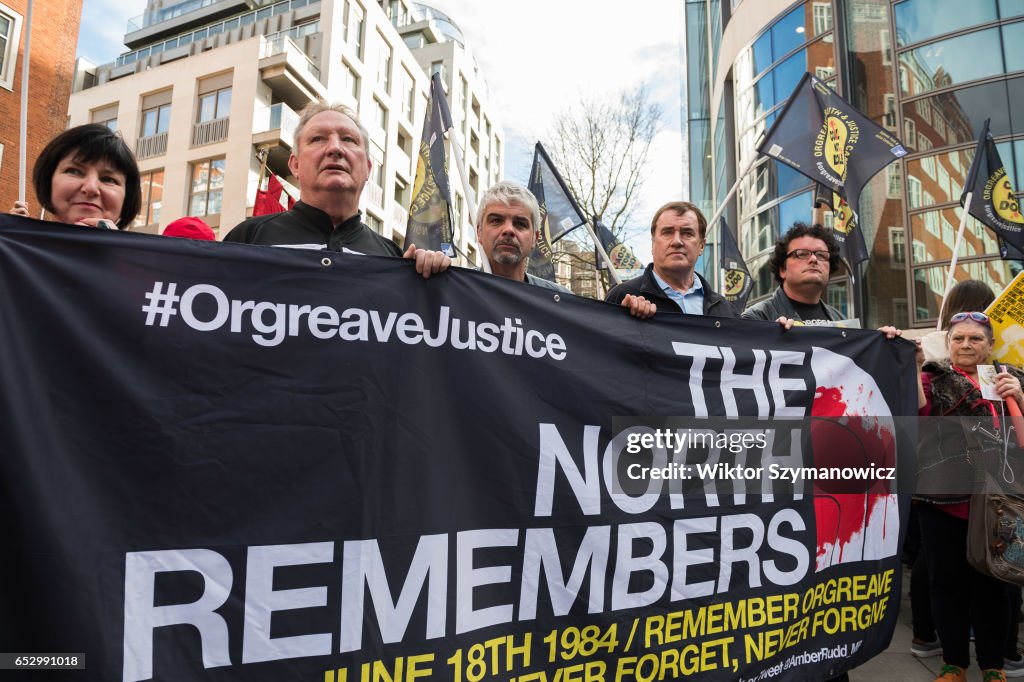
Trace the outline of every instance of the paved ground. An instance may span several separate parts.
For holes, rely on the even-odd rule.
[[[916,658],[910,654],[910,646],[912,638],[909,597],[907,591],[909,583],[909,573],[905,570],[903,576],[903,591],[898,624],[891,643],[888,649],[865,664],[850,672],[850,682],[934,682],[942,663],[941,655],[923,659]],[[968,671],[968,682],[980,682],[980,673],[975,663]]]

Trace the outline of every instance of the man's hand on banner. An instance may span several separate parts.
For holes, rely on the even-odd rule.
[[[642,319],[647,319],[651,317],[655,314],[657,309],[655,304],[641,296],[629,294],[624,297],[620,305],[626,307],[629,311],[630,315]]]
[[[414,260],[417,273],[421,274],[425,280],[432,275],[447,270],[451,264],[451,259],[446,255],[439,251],[433,251],[422,249],[417,249],[415,244],[411,244],[403,255],[403,258]]]
[[[29,217],[29,213],[28,206],[27,202],[21,201],[15,201],[13,206],[9,213],[26,217]]]
[[[892,339],[897,338],[902,336],[902,330],[892,326],[882,326],[878,328],[878,331],[884,333],[887,339]]]

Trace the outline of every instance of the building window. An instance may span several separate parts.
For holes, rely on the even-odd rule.
[[[903,123],[904,127],[904,135],[903,139],[909,144],[912,145],[916,144],[916,123],[912,119],[906,118]]]
[[[922,184],[918,178],[911,176],[907,180],[907,191],[909,206],[910,209],[921,207],[923,199]]]
[[[369,212],[365,212],[366,225],[372,230],[378,234],[383,234],[383,223],[381,219]]]
[[[357,102],[359,98],[359,87],[360,79],[359,77],[352,67],[346,64],[345,67],[345,78],[348,92]]]
[[[387,115],[388,113],[386,107],[378,100],[374,98],[375,109],[374,120],[380,129],[386,131],[387,129]]]
[[[443,61],[433,61],[431,65],[429,72],[430,78],[435,74],[439,74],[442,80],[445,81],[446,79],[445,69]]]
[[[21,31],[22,16],[5,5],[0,4],[0,87],[13,91],[13,84]]]
[[[167,104],[142,111],[142,137],[147,137],[168,131],[171,108],[171,104]]]
[[[116,103],[93,110],[90,115],[90,122],[107,126],[111,131],[117,131],[117,122],[119,105]]]
[[[889,227],[889,243],[891,256],[892,268],[905,269],[906,250],[905,249],[905,230],[901,227]]]
[[[890,33],[889,29],[881,29],[879,34],[880,38],[880,48],[882,56],[882,65],[890,65],[892,62],[892,55]]]
[[[403,102],[403,113],[406,119],[410,121],[414,121],[415,101],[416,97],[415,80],[408,70],[403,68],[402,72],[404,81],[405,91],[405,96]]]
[[[189,215],[196,216],[219,214],[221,210],[225,165],[225,158],[205,160],[191,165],[191,180],[189,202]]]
[[[227,87],[218,90],[200,95],[197,111],[197,123],[203,123],[219,119],[226,118],[230,115],[231,95],[231,87]]]
[[[361,60],[363,59],[363,33],[365,22],[364,17],[361,10],[352,4],[350,21],[348,33],[349,43],[353,48],[357,57]]]
[[[199,146],[221,141],[227,139],[230,119],[231,99],[231,73],[211,77],[200,82],[199,93],[196,110],[196,121],[193,127],[192,147]]]
[[[378,32],[378,36],[380,48],[378,67],[378,83],[382,85],[385,91],[390,95],[391,93],[391,79],[392,51],[391,47],[386,41],[383,35]]]
[[[133,225],[137,227],[159,223],[162,205],[162,197],[164,185],[164,172],[162,169],[143,173],[141,179],[142,207]]]
[[[887,166],[888,190],[888,198],[898,199],[902,197],[902,187],[900,171],[900,166],[897,162]]]

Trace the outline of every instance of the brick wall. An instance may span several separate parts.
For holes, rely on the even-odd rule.
[[[31,181],[31,172],[36,159],[46,143],[65,128],[83,0],[35,0],[33,6],[30,60],[26,169],[26,192],[32,214],[38,215],[39,207]],[[17,197],[18,185],[19,127],[27,1],[23,0],[3,0],[3,4],[22,15],[21,34],[12,91],[0,87],[0,144],[4,145],[2,161],[0,165],[0,211],[8,211]]]

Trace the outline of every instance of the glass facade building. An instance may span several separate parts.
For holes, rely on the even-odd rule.
[[[691,198],[711,217],[739,176],[740,181],[723,214],[732,226],[755,283],[751,301],[770,295],[776,285],[767,264],[775,239],[795,221],[813,221],[813,185],[807,178],[756,152],[758,141],[773,122],[806,70],[822,79],[871,118],[897,135],[910,153],[875,176],[861,196],[860,223],[871,255],[860,287],[864,298],[857,297],[846,271],[834,274],[827,301],[873,328],[886,323],[906,327],[934,325],[961,213],[959,200],[982,125],[987,117],[1004,162],[1018,189],[1024,172],[1024,0],[800,0],[687,0],[686,15],[689,170]],[[991,230],[969,217],[955,278],[976,278],[987,282],[998,293],[1022,267],[1018,261],[1000,259],[998,242]],[[715,258],[708,257],[706,274],[714,278]],[[830,213],[821,218],[830,225]]]

